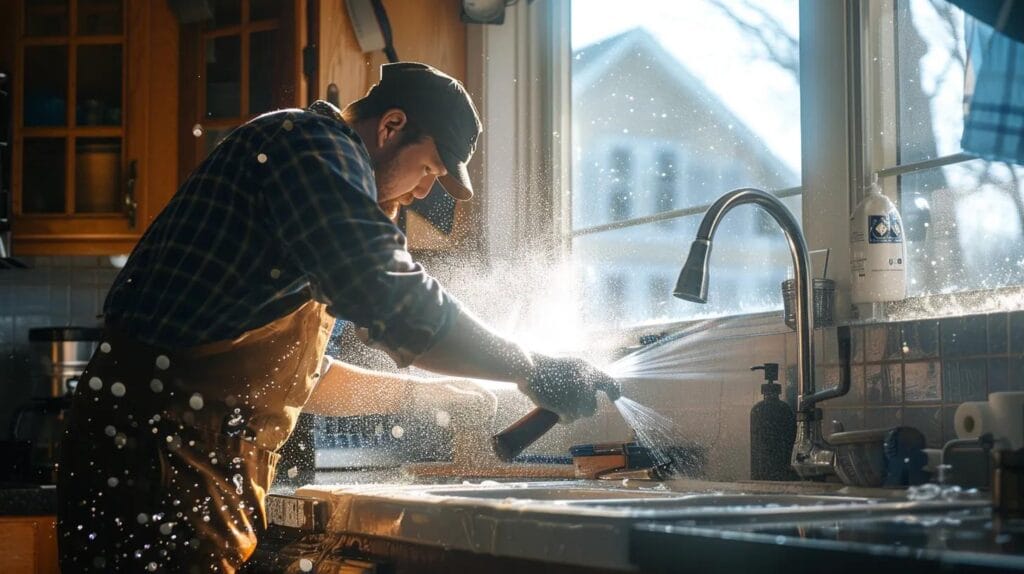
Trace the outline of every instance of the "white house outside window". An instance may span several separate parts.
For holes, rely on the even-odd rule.
[[[779,286],[791,264],[781,231],[764,233],[755,207],[745,205],[725,218],[712,260],[712,294],[707,307],[684,302],[671,297],[669,276],[675,278],[705,207],[725,192],[745,185],[790,195],[787,201],[799,220],[800,118],[798,63],[798,1],[779,0],[736,12],[730,3],[716,1],[638,0],[624,10],[621,2],[606,0],[574,1],[571,13],[572,218],[570,231],[572,256],[588,294],[584,316],[598,322],[621,324],[680,319],[702,314],[742,313],[782,307]],[[671,224],[658,219],[659,214],[672,214]],[[770,28],[775,35],[767,37],[757,30]]]

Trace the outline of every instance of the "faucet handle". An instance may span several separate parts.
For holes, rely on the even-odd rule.
[[[775,363],[765,363],[761,365],[754,366],[750,368],[751,371],[764,370],[764,380],[771,382],[778,380],[779,368],[779,364]]]

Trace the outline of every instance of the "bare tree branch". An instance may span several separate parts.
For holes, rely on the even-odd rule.
[[[756,21],[741,15],[724,0],[707,0],[711,5],[719,10],[742,30],[756,40],[766,53],[767,58],[792,74],[795,78],[799,78],[799,41],[790,34],[782,25],[777,18],[760,7],[755,5],[749,1],[744,2],[744,8],[757,16]]]

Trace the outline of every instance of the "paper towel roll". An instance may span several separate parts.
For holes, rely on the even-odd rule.
[[[1014,450],[1024,448],[1024,392],[998,392],[989,394],[989,409],[996,427],[996,438],[1007,444]]]
[[[958,407],[954,416],[954,425],[957,436],[962,439],[974,439],[986,433],[998,434],[994,423],[995,419],[988,402],[965,402]]]

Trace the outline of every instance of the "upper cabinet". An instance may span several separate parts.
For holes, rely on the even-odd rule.
[[[0,71],[9,72],[13,96],[10,187],[13,193],[13,250],[16,255],[96,255],[128,253],[185,178],[231,129],[268,110],[306,106],[311,99],[338,93],[341,107],[362,95],[375,80],[384,55],[360,52],[341,0],[1,0],[0,5]],[[460,0],[385,0],[400,57],[434,64],[458,78],[465,78],[466,25],[459,21]],[[465,235],[468,205],[460,204],[456,213],[456,232],[446,236],[413,215],[408,223],[411,247],[447,249]]]
[[[67,254],[109,254],[129,251],[152,216],[151,194],[161,186],[151,186],[149,131],[156,126],[150,124],[150,93],[160,77],[153,65],[167,59],[151,49],[162,34],[150,35],[163,3],[140,0],[25,0],[4,3],[1,16],[7,21],[3,51],[3,64],[12,70],[13,107],[12,170],[14,253],[22,255]]]
[[[231,130],[259,114],[280,108],[301,106],[300,91],[303,82],[299,60],[301,49],[299,24],[303,22],[297,10],[306,3],[293,0],[206,0],[197,14],[184,19],[196,21],[183,24],[181,34],[180,132],[184,136],[180,141],[180,176],[182,180]]]

